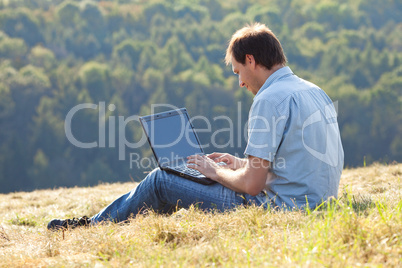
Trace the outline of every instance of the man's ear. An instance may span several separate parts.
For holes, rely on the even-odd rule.
[[[255,61],[254,56],[250,54],[246,54],[246,63],[252,65],[252,67],[255,67]]]

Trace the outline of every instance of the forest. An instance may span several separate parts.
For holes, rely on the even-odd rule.
[[[376,0],[132,0],[106,1],[22,0],[0,0],[0,193],[46,188],[96,185],[100,182],[139,181],[155,166],[135,166],[130,159],[134,156],[151,158],[152,153],[148,145],[136,146],[142,139],[143,131],[136,117],[149,114],[157,104],[167,104],[155,110],[166,109],[168,105],[187,108],[190,116],[210,118],[211,126],[207,128],[205,120],[194,120],[202,144],[210,144],[212,132],[215,144],[205,148],[205,152],[223,151],[242,156],[245,146],[245,140],[242,133],[253,98],[244,88],[240,88],[232,69],[223,62],[228,40],[235,31],[249,23],[258,22],[266,24],[282,43],[289,65],[295,74],[318,85],[336,102],[345,156],[345,167],[363,166],[375,162],[388,163],[402,161],[402,1],[382,0],[380,6]],[[88,146],[84,148],[71,141],[78,141]],[[234,128],[233,133],[218,130]],[[231,118],[234,125],[222,118]]]

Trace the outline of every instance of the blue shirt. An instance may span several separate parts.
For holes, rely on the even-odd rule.
[[[271,170],[267,178],[265,190],[270,201],[275,206],[286,208],[301,207],[308,205],[313,208],[331,197],[337,197],[340,179],[343,166],[344,153],[342,148],[336,110],[331,100],[324,91],[315,85],[294,75],[289,67],[283,67],[272,74],[266,81],[256,95],[249,113],[248,130],[248,140],[245,155],[250,155],[270,161],[272,165]]]

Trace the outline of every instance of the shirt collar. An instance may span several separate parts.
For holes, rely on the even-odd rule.
[[[269,76],[268,78],[260,89],[255,96],[255,97],[259,95],[260,93],[266,89],[276,81],[286,76],[293,75],[293,73],[290,67],[286,66],[279,69]]]

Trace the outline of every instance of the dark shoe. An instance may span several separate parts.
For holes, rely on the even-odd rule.
[[[91,219],[86,216],[84,216],[80,218],[67,219],[63,220],[64,219],[54,219],[49,222],[46,229],[50,230],[55,231],[63,229],[73,229],[80,226],[86,226],[90,225],[91,221]]]

